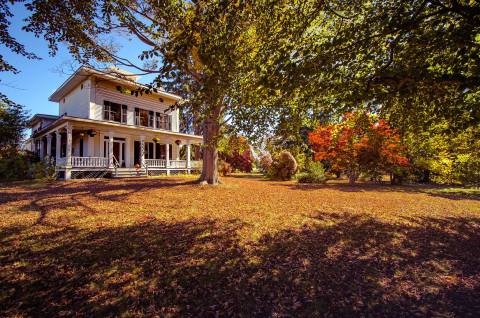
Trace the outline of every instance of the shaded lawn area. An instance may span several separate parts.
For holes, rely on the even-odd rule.
[[[15,183],[0,185],[0,316],[190,316],[194,317],[223,316],[402,316],[423,315],[443,317],[477,315],[480,311],[480,201],[478,197],[462,197],[423,187],[329,184],[322,186],[303,186],[290,182],[275,182],[252,178],[224,178],[225,184],[217,187],[204,187],[193,184],[191,178],[109,180],[43,183]]]

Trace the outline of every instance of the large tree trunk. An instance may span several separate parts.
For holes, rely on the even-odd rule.
[[[219,180],[218,175],[218,155],[217,146],[219,134],[219,123],[217,119],[212,118],[208,118],[204,121],[203,134],[203,158],[202,173],[199,180],[200,182],[205,181],[209,184],[214,185],[218,184]]]
[[[193,148],[193,156],[194,160],[200,160],[201,158],[201,147],[196,146],[194,147]],[[202,129],[201,125],[194,123],[193,130],[194,128],[194,133],[195,135],[199,135],[202,134]]]

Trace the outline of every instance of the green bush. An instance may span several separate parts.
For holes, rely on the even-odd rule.
[[[275,158],[267,174],[268,177],[272,179],[289,180],[294,176],[297,171],[297,164],[295,159],[290,152],[286,151],[281,151]]]
[[[31,177],[30,172],[30,162],[23,156],[9,155],[8,157],[4,157],[0,158],[0,180],[21,180],[26,179]]]
[[[12,152],[4,153],[0,158],[0,180],[13,180],[38,179],[55,179],[55,168],[53,162],[49,162],[39,161],[38,157],[34,154],[29,152],[24,152],[10,151]]]
[[[455,171],[457,175],[457,179],[463,184],[470,185],[480,185],[480,154],[475,155],[473,154],[469,154],[465,155],[457,155],[456,167]]]
[[[51,180],[55,179],[55,169],[53,164],[48,162],[42,161],[35,163],[31,165],[31,175],[32,175],[34,179],[46,179]]]
[[[301,173],[298,177],[298,182],[301,183],[324,183],[327,181],[327,177],[326,177],[324,168],[321,162],[310,162],[305,172]]]

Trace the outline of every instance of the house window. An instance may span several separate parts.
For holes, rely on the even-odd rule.
[[[135,108],[135,113],[134,124],[138,126],[139,124],[140,126],[140,110],[139,108]]]
[[[149,115],[147,110],[141,109],[140,110],[140,125],[143,126],[147,127],[148,125],[148,115]]]
[[[127,123],[127,117],[128,109],[127,105],[122,105],[122,123]]]
[[[158,113],[157,111],[156,116],[156,128],[160,129],[171,130],[170,125],[170,116],[166,114]]]
[[[104,120],[114,121],[117,122],[126,123],[127,113],[127,109],[128,109],[127,105],[123,105],[116,103],[115,103],[108,101],[104,101]]]
[[[148,118],[148,127],[154,127],[154,113],[153,111],[149,111]]]
[[[150,122],[153,126],[153,119],[150,119],[150,112],[146,110],[138,108],[135,108],[135,125],[140,126],[151,127],[150,124]]]
[[[155,115],[155,122],[156,120],[155,127],[158,128],[156,129],[161,128],[161,120],[160,113],[157,112]]]

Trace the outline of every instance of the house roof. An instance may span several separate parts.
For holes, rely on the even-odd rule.
[[[30,127],[34,126],[37,122],[43,119],[47,119],[53,121],[57,120],[60,117],[55,115],[41,114],[36,114],[27,122],[27,126]]]
[[[75,73],[68,78],[49,98],[49,101],[58,102],[71,91],[90,76],[94,76],[132,87],[139,88],[149,88],[145,85],[135,81],[138,77],[125,71],[118,69],[108,69],[103,71],[84,66],[82,66],[76,70]],[[180,96],[160,90],[156,92],[152,92],[152,94],[173,99],[177,101],[183,100]]]

